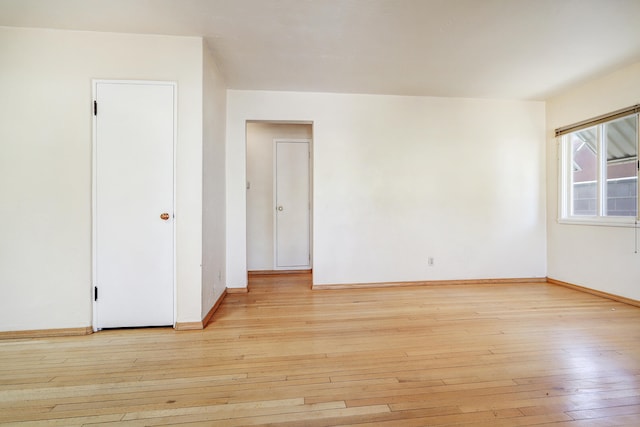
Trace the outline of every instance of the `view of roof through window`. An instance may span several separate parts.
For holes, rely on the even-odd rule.
[[[605,168],[603,164],[603,180],[607,182],[603,189],[603,197],[606,201],[603,214],[607,216],[637,216],[637,119],[636,114],[568,134],[572,148],[573,184],[573,215],[598,215],[598,174],[599,150],[603,151],[603,162],[607,162]],[[598,143],[599,138],[603,138],[601,144]]]

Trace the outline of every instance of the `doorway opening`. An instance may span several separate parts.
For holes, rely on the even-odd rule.
[[[311,122],[246,121],[246,142],[247,258],[247,269],[250,276],[268,274],[311,273],[313,268],[312,241],[312,216],[313,184],[312,180],[313,126]]]

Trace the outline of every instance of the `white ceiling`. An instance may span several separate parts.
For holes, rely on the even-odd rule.
[[[41,27],[81,30],[197,36],[204,37],[215,56],[230,88],[242,89],[309,91],[520,99],[544,99],[562,89],[627,64],[640,61],[640,0],[0,0],[0,26]]]

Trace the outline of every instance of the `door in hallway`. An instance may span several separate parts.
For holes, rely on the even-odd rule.
[[[275,140],[275,187],[275,270],[302,269],[310,269],[310,167],[310,145],[308,140]]]

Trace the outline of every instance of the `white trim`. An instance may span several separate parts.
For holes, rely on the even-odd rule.
[[[637,209],[637,213],[636,217],[635,226],[637,229],[638,221],[640,218],[640,114],[636,114],[636,134],[637,138],[636,145],[636,161],[637,171],[636,169],[638,179],[636,185]]]
[[[565,134],[557,138],[557,148],[558,180],[558,203],[557,220],[560,221],[569,216],[569,212],[572,212],[573,187],[570,183],[571,176],[567,170],[567,169],[572,170],[571,166],[573,162],[572,153],[568,143],[564,141],[567,137]],[[564,194],[568,191],[568,195]]]
[[[605,217],[608,211],[607,200],[607,188],[606,181],[607,163],[606,143],[604,140],[604,123],[596,126],[596,132],[597,159],[596,170],[597,181],[596,192],[596,209],[598,216]]]
[[[557,220],[559,224],[585,225],[594,226],[622,227],[625,228],[636,228],[636,218],[631,216],[627,217],[616,217],[612,216],[606,217],[579,217],[576,216],[568,218],[561,218]]]
[[[97,241],[96,236],[97,232],[96,228],[97,196],[97,151],[96,147],[97,141],[97,116],[94,112],[94,104],[97,100],[97,90],[98,84],[123,84],[172,86],[173,90],[173,168],[172,172],[173,182],[172,206],[173,212],[172,224],[173,232],[172,250],[173,250],[173,325],[175,329],[177,314],[177,267],[176,244],[176,164],[177,128],[177,115],[178,111],[177,94],[177,82],[173,81],[120,80],[102,79],[92,79],[92,97],[90,106],[92,119],[92,182],[91,204],[92,236],[91,246],[92,250],[91,257],[91,273],[90,296],[92,303],[92,328],[94,332],[98,331],[97,324],[97,303],[94,297],[94,288],[97,282],[96,269],[96,247]],[[98,113],[101,110],[98,104]]]
[[[177,165],[177,151],[178,129],[178,85],[177,81],[164,82],[171,84],[173,88],[173,99],[174,103],[173,110],[173,168],[172,172],[173,180],[173,187],[172,202],[173,216],[172,220],[173,224],[173,239],[172,243],[173,249],[173,270],[173,327],[175,330],[177,323],[177,252],[176,221],[177,215],[176,208],[177,181],[176,177]]]
[[[96,198],[97,190],[97,151],[96,147],[97,143],[97,116],[95,113],[95,102],[97,102],[97,84],[102,81],[96,80],[92,80],[92,95],[90,109],[91,107],[92,127],[92,165],[91,220],[92,231],[91,244],[91,260],[92,264],[91,269],[90,297],[92,302],[92,328],[94,332],[98,331],[97,324],[97,314],[96,301],[94,296],[97,279],[96,246],[97,242],[96,237],[97,232],[96,227],[97,197]]]

